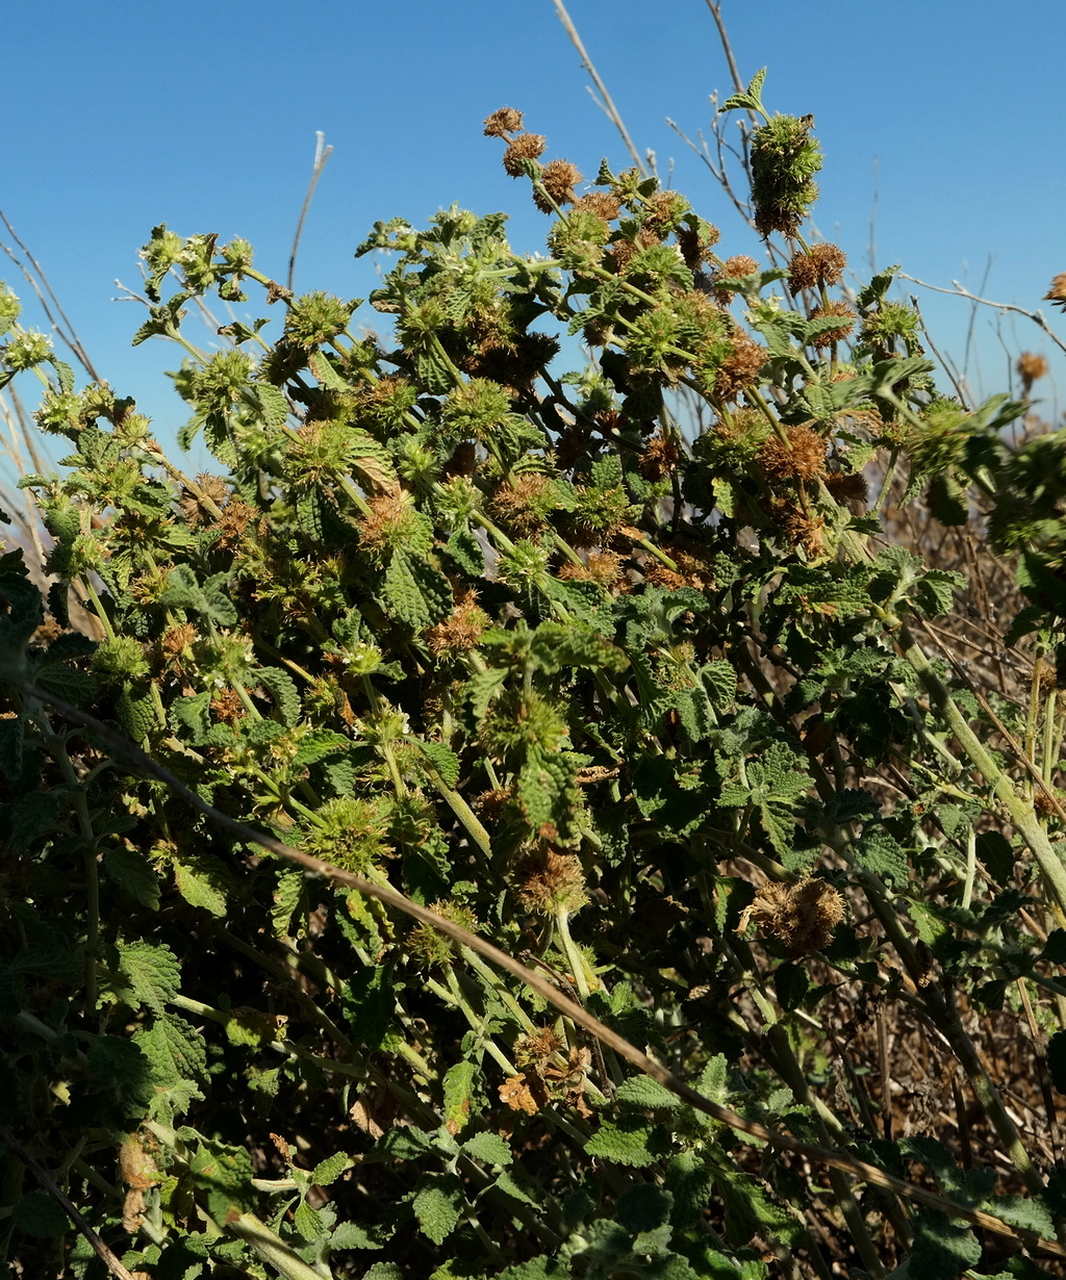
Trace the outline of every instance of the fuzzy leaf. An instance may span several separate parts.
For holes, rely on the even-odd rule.
[[[655,1144],[655,1129],[636,1120],[617,1123],[603,1122],[598,1131],[587,1140],[585,1147],[587,1153],[615,1163],[633,1167],[645,1167],[656,1163],[659,1155],[650,1148]]]
[[[181,975],[181,966],[173,951],[165,945],[156,945],[139,940],[129,943],[121,942],[117,943],[119,972],[123,981],[122,997],[136,1008],[145,1007],[158,1015],[163,1015],[167,1004],[179,990]]]
[[[506,1139],[492,1131],[486,1131],[472,1136],[463,1143],[463,1150],[473,1158],[487,1164],[499,1167],[511,1165],[513,1158],[512,1151]]]
[[[301,712],[301,702],[299,693],[295,682],[288,672],[280,668],[262,668],[256,672],[256,679],[271,698],[284,725],[291,727],[298,722]]]
[[[443,1110],[445,1125],[449,1133],[455,1135],[461,1132],[469,1121],[473,1099],[474,1083],[477,1076],[477,1069],[474,1063],[464,1060],[453,1065],[446,1073],[443,1084],[444,1101]]]
[[[446,1176],[426,1180],[416,1194],[413,1201],[413,1208],[420,1230],[435,1244],[440,1245],[455,1228],[459,1221],[462,1202],[462,1194],[459,1180]]]
[[[175,884],[182,896],[191,906],[200,908],[219,918],[226,916],[228,895],[233,889],[233,881],[225,865],[206,853],[190,853],[180,860],[174,859]]]
[[[149,1062],[153,1081],[157,1086],[171,1087],[184,1080],[193,1080],[203,1076],[206,1070],[206,1049],[202,1037],[185,1019],[171,1015],[156,1020],[151,1027],[135,1034],[133,1040]]]
[[[158,877],[148,860],[138,851],[121,847],[107,851],[102,864],[106,875],[126,896],[153,911],[158,910],[160,905],[160,887]]]
[[[615,1095],[618,1101],[648,1110],[665,1109],[676,1109],[682,1105],[681,1100],[671,1091],[657,1081],[648,1076],[640,1075],[625,1080],[618,1088]]]

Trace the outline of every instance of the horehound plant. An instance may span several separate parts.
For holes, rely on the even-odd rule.
[[[912,309],[890,300],[891,271],[845,300],[841,250],[802,238],[821,158],[810,121],[766,112],[760,76],[725,106],[751,111],[754,221],[779,243],[780,270],[719,248],[719,231],[655,179],[602,167],[591,185],[507,107],[484,126],[550,221],[547,258],[512,251],[503,219],[451,207],[423,230],[380,222],[362,247],[395,258],[370,303],[394,320],[389,341],[355,334],[357,303],[319,292],[297,297],[255,267],[250,244],[155,229],[143,252],[149,313],[134,342],[162,336],[183,350],[175,380],[218,467],[194,478],[163,450],[135,405],[99,382],[82,389],[5,294],[8,375],[32,369],[48,384],[36,421],[71,444],[62,476],[27,478],[52,540],[47,598],[29,581],[18,549],[0,560],[3,802],[4,1234],[9,1261],[29,1275],[541,1277],[1040,1276],[1066,1258],[1056,1087],[1066,1085],[1066,879],[1061,858],[1062,442],[1053,433],[1010,447],[1002,432],[1027,406],[1001,397],[972,410],[937,393]],[[894,541],[896,476],[944,521],[977,514],[1003,554],[1018,554],[1025,602],[1012,637],[1034,672],[1026,700],[988,694],[941,643],[963,575],[928,565]],[[183,323],[187,309],[256,292],[268,314],[219,326],[223,346],[201,350]],[[68,625],[72,604],[95,617],[95,638]],[[588,361],[566,372],[579,337]]]

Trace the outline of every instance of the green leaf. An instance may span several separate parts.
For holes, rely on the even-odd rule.
[[[12,1211],[12,1221],[17,1230],[34,1237],[47,1239],[59,1237],[72,1230],[71,1224],[63,1210],[46,1191],[35,1189],[20,1198]]]
[[[102,861],[105,874],[128,898],[153,911],[158,910],[160,905],[160,886],[158,877],[150,862],[138,851],[122,847],[108,850]]]
[[[324,729],[316,731],[306,737],[301,738],[292,762],[297,766],[306,766],[348,750],[352,747],[352,739],[346,735],[333,730]]]
[[[987,1202],[984,1207],[990,1212],[1012,1226],[1033,1232],[1045,1238],[1054,1239],[1056,1233],[1054,1219],[1044,1202],[1034,1196],[1011,1196],[997,1197]]]
[[[444,1102],[443,1111],[445,1126],[452,1135],[459,1134],[469,1121],[473,1099],[474,1085],[478,1072],[474,1062],[463,1060],[453,1065],[445,1075],[443,1084]]]
[[[146,1007],[158,1015],[163,1015],[166,1005],[179,990],[182,967],[173,951],[165,945],[156,945],[139,940],[128,943],[119,941],[117,945],[119,974],[125,983],[120,995],[135,1008]]]
[[[617,1124],[605,1121],[594,1135],[587,1140],[585,1147],[587,1153],[615,1163],[633,1167],[646,1167],[656,1163],[662,1151],[653,1151],[652,1146],[662,1146],[655,1141],[656,1131],[653,1127],[634,1120],[623,1120]]]
[[[487,1164],[499,1167],[506,1167],[512,1163],[513,1155],[509,1144],[502,1136],[492,1131],[486,1131],[472,1136],[463,1143],[463,1150],[473,1158]]]
[[[419,739],[416,744],[447,786],[453,788],[458,784],[460,768],[459,756],[443,743]]]
[[[274,704],[281,722],[288,727],[294,726],[299,720],[301,713],[301,699],[295,682],[288,672],[280,668],[261,668],[256,673],[256,679],[270,697]]]
[[[293,1220],[296,1230],[303,1239],[311,1242],[322,1238],[327,1232],[322,1218],[305,1200],[301,1200],[294,1211]]]
[[[912,1252],[907,1262],[909,1280],[953,1280],[970,1267],[977,1265],[981,1257],[981,1246],[968,1224],[953,1222],[933,1210],[925,1210],[915,1219]]]
[[[885,831],[872,831],[863,835],[856,843],[856,854],[859,865],[880,877],[894,881],[897,886],[906,884],[909,876],[909,866],[907,853],[895,838]]]
[[[353,1161],[345,1152],[338,1152],[318,1163],[311,1172],[310,1177],[313,1184],[324,1187],[330,1186],[334,1182],[348,1169],[354,1165]]]
[[[232,877],[224,864],[209,854],[192,852],[173,862],[176,887],[189,905],[202,909],[219,918],[226,916],[228,895],[234,887]]]
[[[651,1231],[669,1222],[673,1205],[673,1195],[652,1183],[639,1183],[630,1187],[619,1197],[616,1208],[617,1221],[634,1234]]]
[[[451,1233],[459,1222],[462,1199],[461,1187],[457,1179],[445,1175],[424,1182],[416,1194],[412,1203],[415,1216],[421,1231],[435,1244],[440,1245]]]
[[[277,883],[274,892],[271,916],[274,933],[278,936],[287,936],[290,930],[292,917],[301,899],[305,878],[304,873],[294,868],[286,867],[279,870]]]
[[[652,1078],[645,1075],[641,1075],[624,1080],[619,1086],[615,1096],[618,1101],[649,1110],[664,1109],[676,1109],[682,1105],[677,1095]]]
[[[512,1198],[531,1207],[536,1207],[537,1203],[516,1181],[508,1171],[504,1170],[497,1177],[496,1181],[493,1185]]]
[[[999,886],[1005,886],[1012,879],[1016,863],[1016,858],[1011,844],[999,831],[985,831],[976,836],[976,856]]]
[[[377,1250],[384,1247],[384,1242],[378,1235],[373,1235],[364,1227],[353,1222],[344,1222],[336,1227],[330,1239],[330,1247],[332,1251],[349,1250]]]
[[[206,1047],[202,1038],[192,1025],[184,1019],[171,1015],[156,1020],[150,1028],[137,1032],[132,1039],[148,1061],[153,1081],[157,1086],[167,1088],[174,1087],[184,1081],[191,1081],[204,1076],[206,1071]]]

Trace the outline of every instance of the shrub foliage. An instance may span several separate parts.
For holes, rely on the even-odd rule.
[[[180,443],[202,436],[218,467],[193,479],[154,439],[149,421],[104,383],[83,388],[4,294],[3,378],[32,369],[47,384],[37,423],[70,444],[61,475],[26,478],[51,539],[46,582],[30,575],[18,548],[0,558],[0,810],[4,847],[0,886],[0,1111],[7,1257],[27,1274],[292,1277],[829,1277],[1042,1276],[1066,1207],[1053,1089],[1065,1083],[1066,870],[1062,860],[1056,653],[1064,609],[1061,435],[1009,446],[1003,431],[1027,406],[1002,396],[974,409],[937,393],[914,309],[891,300],[892,271],[846,291],[841,250],[801,238],[822,157],[808,120],[765,113],[761,76],[727,105],[751,111],[754,221],[779,244],[771,270],[718,248],[719,233],[676,192],[604,164],[590,186],[509,108],[485,123],[549,220],[546,257],[513,252],[503,218],[451,207],[424,229],[379,222],[358,252],[384,251],[390,266],[369,303],[392,320],[388,340],[353,334],[358,301],[289,291],[255,268],[250,244],[155,228],[143,252],[149,313],[133,342],[162,337],[183,350],[174,383],[192,410]],[[938,642],[965,581],[896,537],[900,502],[927,503],[946,528],[976,519],[1002,553],[1019,553],[1022,606],[1010,640],[1031,674],[1020,702],[986,685]],[[709,1116],[510,974],[433,925],[438,917],[491,940],[721,1109]],[[213,298],[245,305],[209,351],[194,344],[186,319]],[[418,922],[383,905],[371,890],[387,885],[434,913]],[[983,1037],[1006,1024],[1022,1066],[1003,1065]],[[917,1052],[933,1097],[897,1096]],[[350,875],[304,874],[284,845]],[[145,752],[202,803],[145,767]],[[264,848],[218,814],[275,838]],[[833,1157],[789,1153],[779,1134]]]

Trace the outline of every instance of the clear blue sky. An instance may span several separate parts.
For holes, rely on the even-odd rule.
[[[178,353],[156,341],[132,351],[127,340],[141,318],[134,304],[113,302],[115,276],[137,285],[136,249],[159,220],[181,232],[247,236],[257,246],[259,267],[282,277],[318,129],[335,148],[304,233],[296,287],[365,295],[373,268],[351,254],[374,220],[400,214],[418,223],[455,199],[479,211],[509,210],[516,247],[540,249],[547,221],[499,166],[499,143],[481,136],[481,119],[500,104],[519,106],[552,148],[593,175],[602,154],[623,165],[622,143],[587,93],[588,79],[547,0],[409,0],[402,4],[220,0],[76,2],[11,5],[5,15],[7,120],[0,204],[44,265],[105,377],[154,416],[164,441],[185,416],[161,371],[177,365]],[[915,275],[943,284],[959,278],[976,290],[992,255],[986,295],[1036,308],[1052,275],[1066,269],[1061,89],[1066,6],[1059,0],[1008,6],[980,0],[814,0],[724,0],[742,75],[768,64],[767,102],[772,110],[815,114],[826,157],[817,229],[849,250],[854,268],[864,272],[875,196],[878,264],[900,261]],[[756,249],[704,169],[664,123],[668,115],[692,135],[708,124],[710,91],[731,86],[704,0],[570,0],[570,11],[641,148],[649,147],[700,211],[723,227],[727,253]],[[969,316],[963,303],[923,294],[923,308],[944,346],[960,354]],[[984,313],[977,338],[985,391],[1002,388],[1007,360]],[[1007,345],[1051,352],[1040,332],[1023,320],[1004,327]],[[24,298],[29,292],[2,258],[0,272]]]

